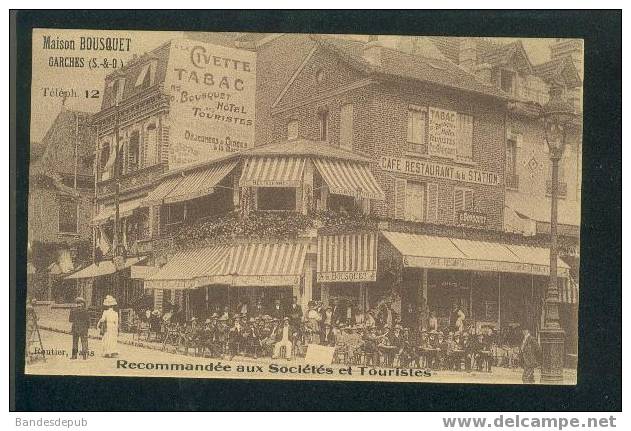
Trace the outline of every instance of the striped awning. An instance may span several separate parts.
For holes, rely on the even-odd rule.
[[[376,280],[377,262],[377,235],[373,233],[356,233],[354,234],[328,235],[318,236],[317,257],[317,282],[363,282]]]
[[[112,205],[106,205],[98,214],[94,216],[92,220],[93,224],[101,224],[115,217],[116,207],[113,203]],[[126,201],[119,203],[119,217],[126,217],[130,216],[133,212],[135,210],[141,206],[141,199],[136,199],[132,200]]]
[[[174,203],[193,199],[213,193],[215,186],[235,168],[237,161],[231,161],[226,163],[222,163],[205,168],[179,174],[175,176],[165,178],[143,201],[143,205],[158,205],[164,203]]]
[[[304,261],[308,246],[306,243],[252,243],[233,245],[223,273],[230,275],[233,285],[242,286],[272,286],[295,285],[300,283],[300,277],[303,273]]]
[[[89,266],[78,271],[66,277],[66,279],[77,279],[98,277],[113,274],[116,272],[116,267],[111,260],[106,260],[98,263],[94,263]],[[123,265],[119,270],[128,268],[144,260],[147,257],[131,257],[126,259]]]
[[[213,192],[214,187],[234,169],[237,163],[236,161],[231,161],[226,163],[222,163],[208,168],[191,172],[184,175],[181,181],[164,198],[164,203],[174,203],[193,199],[207,195]]]
[[[297,187],[301,185],[305,162],[305,158],[299,157],[252,157],[247,160],[240,180],[240,186],[245,187]]]
[[[404,267],[410,267],[461,270],[515,273],[520,273],[536,275],[549,275],[549,250],[544,248],[498,243],[449,238],[407,233],[384,231],[383,235],[402,255]],[[569,277],[569,266],[559,258],[558,263],[558,274],[562,277]]]
[[[175,254],[169,258],[167,263],[145,279],[145,287],[153,289],[190,289],[209,284],[216,284],[227,283],[228,281],[221,277],[229,254],[229,247],[225,246],[214,246],[202,248],[182,251]]]
[[[182,176],[176,176],[170,177],[164,179],[161,183],[157,185],[155,189],[149,193],[147,197],[143,200],[142,204],[146,206],[159,205],[163,203],[164,199],[182,180]]]
[[[384,200],[385,196],[379,185],[370,170],[368,165],[362,164],[354,161],[331,159],[314,159],[314,163],[324,180],[328,186],[330,193],[371,199]]]

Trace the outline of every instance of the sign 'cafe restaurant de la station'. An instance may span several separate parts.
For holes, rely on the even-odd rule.
[[[505,125],[505,95],[491,87],[480,85],[451,63],[443,61],[440,85],[435,85],[410,61],[405,87],[385,62],[394,60],[382,53],[378,67],[357,48],[345,53],[344,46],[322,37],[275,101],[270,123],[278,139],[254,144],[254,113],[257,87],[266,77],[256,73],[254,52],[205,45],[210,53],[228,49],[224,57],[235,56],[248,63],[248,69],[215,72],[236,74],[242,89],[224,89],[247,122],[225,121],[226,112],[201,119],[193,117],[193,106],[211,113],[214,101],[179,96],[203,93],[203,81],[183,81],[181,70],[189,61],[187,41],[177,41],[152,51],[107,79],[103,108],[96,116],[99,133],[97,153],[97,208],[94,224],[95,245],[110,260],[115,197],[98,183],[107,185],[114,173],[111,159],[114,136],[118,133],[124,161],[119,170],[121,185],[128,178],[145,178],[159,166],[165,167],[141,186],[121,187],[119,199],[119,236],[128,248],[123,266],[92,265],[70,276],[82,281],[95,306],[108,290],[121,297],[121,307],[132,306],[132,300],[146,293],[153,296],[156,309],[176,301],[191,315],[205,316],[229,306],[236,312],[244,307],[269,306],[277,299],[290,303],[295,296],[305,312],[310,301],[341,302],[357,317],[390,298],[404,325],[426,328],[429,313],[436,313],[440,327],[446,326],[453,306],[459,305],[475,328],[502,328],[518,325],[538,329],[549,268],[549,250],[542,244],[535,245],[523,237],[503,232]],[[322,73],[325,80],[344,73],[363,85],[346,85],[346,91],[320,91]],[[569,291],[568,266],[559,259],[561,298],[567,306],[576,301],[576,292]],[[153,110],[140,109],[144,94],[159,101]],[[118,287],[98,281],[118,271]],[[241,144],[236,152],[222,141],[226,135]],[[366,79],[366,71],[379,69],[379,79]],[[208,139],[190,140],[191,133]],[[345,55],[343,64],[330,61]]]

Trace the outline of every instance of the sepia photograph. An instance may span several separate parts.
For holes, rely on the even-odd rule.
[[[180,32],[35,28],[32,35],[25,374],[34,375],[276,379],[501,384],[577,384],[578,353],[584,43],[581,39],[227,32]]]

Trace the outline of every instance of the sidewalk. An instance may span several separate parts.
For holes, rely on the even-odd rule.
[[[70,307],[66,308],[53,308],[47,305],[45,306],[36,306],[36,311],[38,318],[38,322],[40,330],[47,330],[53,332],[71,334],[71,325],[69,321]],[[119,343],[138,347],[142,347],[155,350],[162,350],[162,343],[136,339],[136,334],[120,332],[118,338]],[[88,335],[90,339],[101,339],[100,331],[96,328],[90,328]]]
[[[492,373],[477,373],[469,374],[464,372],[441,370],[438,377],[439,381],[457,383],[499,383],[510,384],[521,383],[521,369],[511,368],[495,367]],[[52,308],[48,306],[40,306],[36,308],[40,329],[62,334],[70,334],[71,325],[68,320],[70,308]],[[137,339],[135,334],[121,332],[118,337],[118,342],[125,345],[154,350],[162,352],[162,343]],[[577,384],[577,369],[564,369],[564,384]],[[245,357],[238,357],[241,362],[272,363],[273,359],[261,357],[256,360]],[[89,338],[100,340],[101,336],[96,328],[89,328]],[[165,353],[175,354],[185,356],[182,352],[174,353],[171,345]],[[294,358],[293,362],[299,363],[304,362],[303,358]],[[539,381],[539,370],[536,370],[536,381]],[[189,357],[189,360],[201,360],[202,358]]]

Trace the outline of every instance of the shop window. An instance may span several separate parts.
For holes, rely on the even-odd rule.
[[[134,131],[131,135],[128,145],[127,152],[127,172],[132,172],[138,169],[139,165],[140,145],[140,135],[138,131]]]
[[[350,150],[352,150],[353,144],[353,104],[347,104],[341,107],[340,116],[340,147]]]
[[[405,220],[420,222],[425,221],[426,191],[426,185],[423,183],[408,181],[406,185],[405,196]]]
[[[320,136],[320,140],[325,141],[328,139],[328,125],[329,115],[328,111],[324,110],[323,110],[318,113],[318,119]]]
[[[295,211],[296,207],[296,189],[288,187],[259,187],[257,194],[257,209],[264,211]]]
[[[69,233],[76,234],[78,231],[78,227],[77,223],[78,219],[78,206],[77,201],[72,198],[66,197],[59,197],[59,233]]]
[[[457,219],[457,214],[462,211],[473,211],[475,206],[474,203],[474,194],[473,190],[461,188],[454,188],[454,219]]]
[[[328,208],[329,210],[344,213],[349,213],[356,210],[356,205],[354,197],[335,194],[329,194],[327,201]]]
[[[288,140],[297,139],[299,134],[299,124],[298,120],[290,120],[287,126],[287,138]]]
[[[427,120],[427,115],[426,111],[423,111],[418,107],[411,106],[408,111],[407,147],[407,151],[417,154],[427,154],[428,151],[426,138],[427,134],[426,126]]]
[[[457,121],[457,157],[462,160],[471,161],[473,158],[473,118],[471,115],[463,114],[458,114]]]

